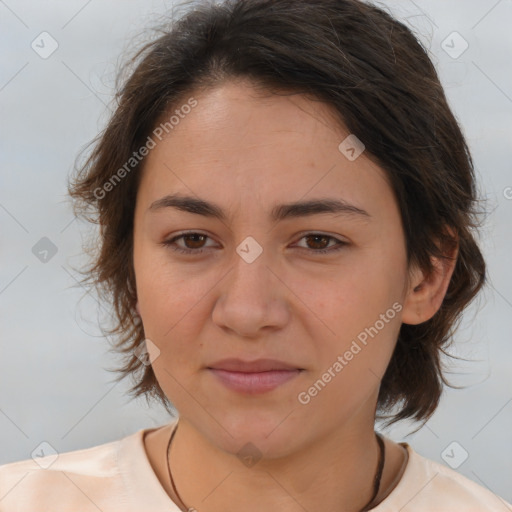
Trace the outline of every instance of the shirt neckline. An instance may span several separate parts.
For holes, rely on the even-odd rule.
[[[182,511],[166,492],[152,467],[146,452],[143,439],[145,434],[161,428],[167,428],[169,437],[177,426],[178,417],[166,425],[150,428],[141,429],[131,435],[120,440],[116,456],[126,493],[126,504],[131,512],[140,512],[140,510],[151,510],[155,512],[180,512]],[[414,496],[415,488],[419,491],[424,484],[423,473],[419,464],[418,456],[407,443],[399,443],[407,449],[408,461],[397,484],[378,505],[371,509],[372,512],[386,512],[399,506],[403,506]]]
[[[169,428],[169,436],[177,424],[177,419],[166,425],[139,430],[135,433],[120,440],[120,444],[116,455],[126,494],[127,502],[130,512],[139,512],[143,510],[150,510],[154,512],[182,512],[177,504],[172,500],[163,487],[153,469],[146,452],[143,439],[145,434],[161,428]]]

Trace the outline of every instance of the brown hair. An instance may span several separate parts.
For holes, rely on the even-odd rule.
[[[406,26],[380,8],[355,0],[229,0],[219,4],[203,2],[168,24],[157,39],[145,44],[127,64],[131,70],[118,87],[115,110],[103,132],[93,142],[95,148],[67,186],[74,201],[75,214],[102,225],[93,263],[85,272],[84,283],[94,284],[100,295],[115,307],[115,326],[107,332],[115,335],[114,350],[128,355],[119,371],[119,379],[132,374],[135,384],[129,391],[135,396],[156,397],[170,412],[172,405],[161,389],[150,365],[144,364],[134,352],[145,340],[143,326],[134,309],[137,300],[132,255],[134,208],[139,176],[144,160],[137,162],[106,192],[105,186],[144,144],[163,116],[175,110],[193,91],[201,91],[230,79],[245,78],[272,94],[281,91],[306,94],[310,97],[328,103],[347,129],[365,143],[367,156],[386,171],[400,209],[406,240],[407,258],[428,273],[434,271],[430,257],[447,258],[446,248],[458,242],[459,248],[455,269],[442,305],[431,319],[418,325],[402,324],[393,356],[381,383],[377,408],[382,413],[397,409],[388,423],[407,418],[427,420],[436,409],[446,380],[441,359],[466,306],[472,301],[486,280],[486,265],[472,232],[477,224],[475,177],[472,160],[461,129],[450,109],[434,67],[425,49]],[[449,226],[456,235],[455,240],[447,230]]]

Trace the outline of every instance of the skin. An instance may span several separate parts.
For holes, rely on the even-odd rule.
[[[380,382],[391,357],[401,323],[418,324],[430,319],[442,304],[455,263],[436,263],[436,273],[427,277],[420,269],[407,267],[405,239],[398,206],[383,170],[363,154],[351,162],[337,148],[349,133],[336,119],[329,106],[301,95],[263,97],[248,81],[230,81],[194,96],[199,104],[148,154],[137,195],[134,223],[134,261],[139,309],[147,338],[161,351],[151,364],[161,387],[180,413],[179,427],[172,443],[170,461],[176,486],[186,505],[202,512],[279,510],[290,512],[309,510],[360,510],[370,498],[379,453],[374,433],[374,415]],[[204,367],[228,356],[244,359],[274,358],[304,369],[297,377],[273,390],[259,395],[240,394],[225,387]],[[273,222],[268,214],[275,204],[319,198],[340,198],[369,212],[369,217],[325,213]],[[376,322],[396,302],[403,307],[306,406],[296,398],[314,384],[350,346],[359,333]],[[170,193],[188,194],[217,204],[227,213],[224,221],[172,208],[148,211],[150,204]],[[170,429],[164,427],[146,434],[145,445],[152,466],[169,495],[173,496],[168,479],[166,453]],[[402,447],[386,439],[386,459],[380,497],[399,472],[405,455]],[[178,247],[205,251],[200,255],[183,255],[161,244],[185,230],[197,231],[208,239],[177,239]],[[254,262],[248,264],[235,250],[247,236],[253,237],[264,250]],[[248,442],[255,446],[262,458],[252,467],[243,466],[236,453]],[[320,255],[317,250],[335,246],[338,240],[348,243],[340,251]],[[317,239],[306,236],[312,233],[334,237]]]

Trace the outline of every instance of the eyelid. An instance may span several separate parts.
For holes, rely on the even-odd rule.
[[[318,231],[305,231],[298,234],[297,242],[308,236],[315,236],[326,237],[336,242],[334,245],[323,249],[310,249],[306,247],[298,247],[298,248],[311,254],[324,254],[335,253],[350,243],[342,239],[337,234],[336,236]],[[199,255],[208,250],[208,247],[205,248],[191,249],[176,246],[176,241],[188,235],[200,235],[212,240],[212,237],[205,233],[194,230],[187,231],[184,231],[177,234],[169,239],[163,241],[161,245],[168,247],[177,252],[190,255]]]
[[[334,240],[348,244],[349,240],[344,237],[340,236],[342,235],[333,234],[326,232],[310,230],[305,230],[307,231],[299,232],[296,236],[298,241],[306,236],[323,236],[328,237]]]

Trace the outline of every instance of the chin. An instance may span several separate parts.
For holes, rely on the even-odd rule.
[[[300,445],[302,441],[306,441],[304,428],[299,426],[307,423],[303,418],[300,422],[292,418],[294,415],[281,409],[273,412],[265,411],[260,412],[234,411],[225,415],[216,415],[217,420],[221,427],[215,422],[218,427],[204,434],[216,445],[221,449],[231,454],[243,455],[246,451],[250,455],[255,451],[253,455],[270,459],[283,457],[294,451],[294,446]]]

